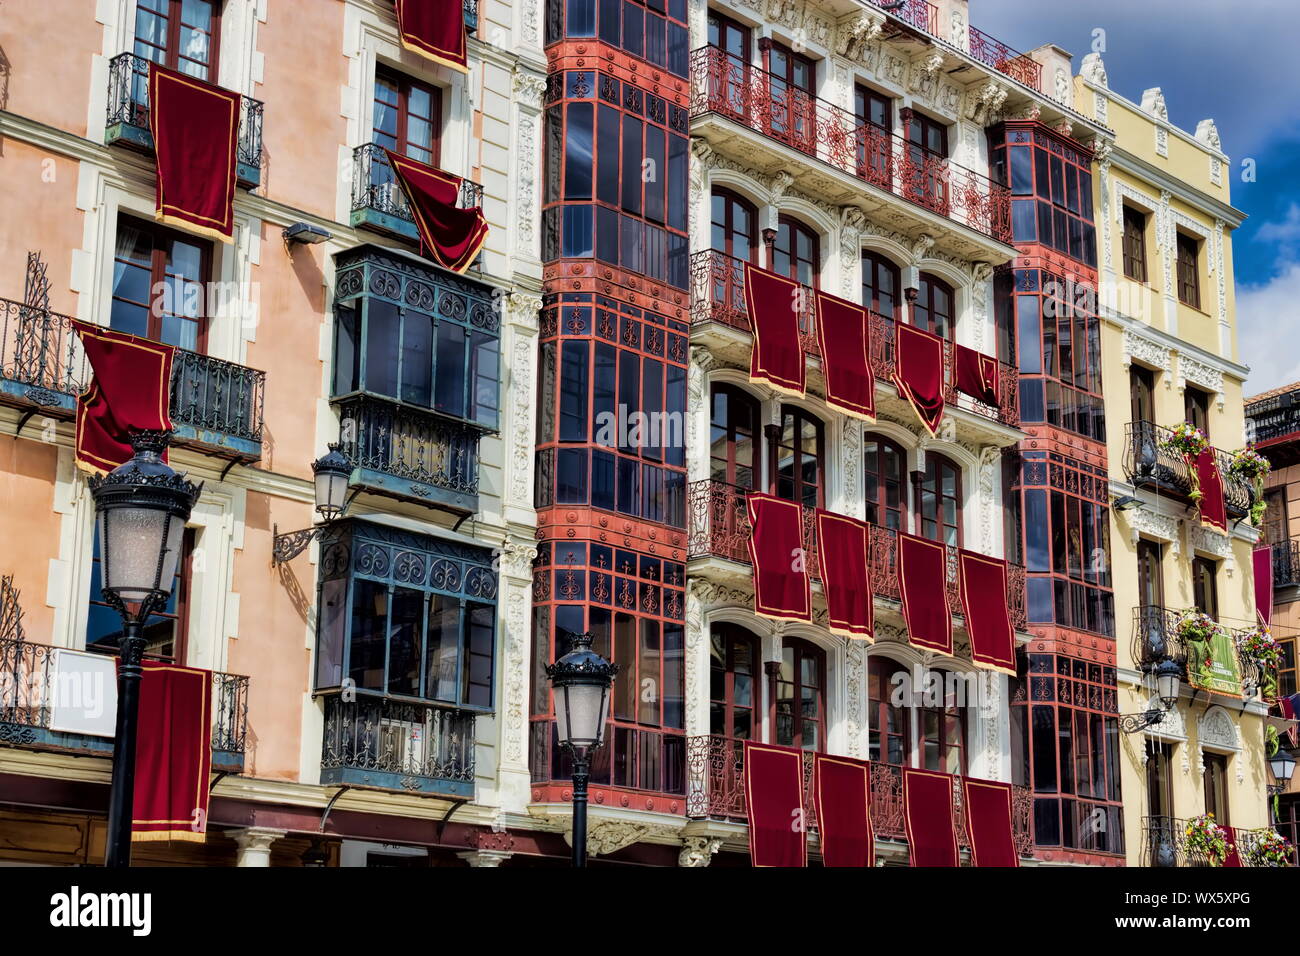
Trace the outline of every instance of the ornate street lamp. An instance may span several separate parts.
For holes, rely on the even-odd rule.
[[[118,692],[105,866],[118,868],[129,866],[139,694],[145,639],[142,627],[150,614],[166,605],[172,591],[186,525],[201,488],[188,481],[160,459],[170,440],[170,431],[138,431],[130,436],[134,457],[105,476],[91,478],[89,484],[97,512],[103,599],[123,617],[123,634],[119,645]]]
[[[346,507],[352,464],[339,450],[339,443],[330,443],[326,455],[313,462],[315,510],[325,523],[306,529],[280,534],[277,527],[273,526],[273,564],[280,564],[288,561],[302,552],[313,539],[342,514]]]
[[[1122,733],[1132,733],[1144,730],[1162,722],[1169,711],[1176,705],[1181,689],[1181,667],[1170,658],[1164,658],[1152,671],[1155,679],[1158,698],[1163,706],[1151,708],[1141,714],[1119,715],[1119,725]]]
[[[618,667],[590,649],[594,638],[589,632],[574,636],[572,649],[553,664],[545,667],[553,689],[558,737],[561,746],[568,750],[573,760],[573,800],[572,861],[574,867],[586,867],[586,833],[589,769],[589,753],[601,744],[609,710],[610,689]]]
[[[1267,759],[1275,784],[1268,789],[1277,794],[1285,792],[1288,787],[1295,772],[1297,761],[1297,751],[1300,751],[1300,746],[1294,747],[1288,747],[1285,741],[1285,737],[1279,734],[1277,741],[1277,751]]]

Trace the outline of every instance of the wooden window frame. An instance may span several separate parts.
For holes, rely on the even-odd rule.
[[[826,484],[827,478],[825,446],[825,423],[816,415],[798,406],[786,404],[781,407],[781,420],[775,440],[769,441],[770,455],[770,468],[769,493],[777,497],[782,497],[779,490],[780,480],[780,453],[788,447],[783,444],[784,427],[788,417],[793,421],[794,443],[790,449],[793,458],[792,471],[793,489],[789,500],[803,506],[803,490],[807,485],[803,478],[803,465],[804,455],[800,438],[801,424],[806,421],[815,425],[817,433],[817,446],[816,457],[818,480],[816,487],[816,507],[825,507]]]
[[[1206,813],[1213,813],[1216,823],[1225,826],[1231,825],[1230,816],[1230,789],[1228,785],[1228,773],[1229,755],[1206,751],[1202,755],[1204,769],[1203,776],[1205,807]]]
[[[918,281],[917,298],[912,313],[911,324],[924,330],[929,331],[950,342],[955,339],[955,326],[957,319],[957,301],[955,289],[947,282],[932,273],[921,272]],[[935,328],[937,324],[935,302],[937,289],[947,293],[952,313],[943,316],[946,326],[944,332],[940,333]],[[924,325],[919,321],[923,313],[928,319]]]
[[[1198,427],[1208,440],[1210,436],[1209,422],[1210,418],[1210,394],[1188,384],[1184,390],[1184,406],[1185,420]]]
[[[942,504],[944,500],[954,500],[956,508],[955,546],[961,547],[963,543],[963,477],[961,467],[951,458],[935,452],[928,452],[926,456],[926,470],[918,473],[915,508],[917,534],[921,537],[947,544],[946,536],[932,537],[926,533],[926,518],[924,512],[925,494],[933,494],[935,503],[935,532],[953,527],[944,522]],[[942,494],[943,469],[951,469],[955,477],[955,497]],[[933,465],[933,482],[930,476]]]
[[[883,254],[870,250],[862,250],[862,303],[865,308],[878,315],[897,321],[905,300],[901,286],[901,270],[893,261]],[[893,302],[888,312],[883,311],[880,305],[879,291],[880,287],[879,278],[882,273],[888,273],[892,276],[894,285]]]
[[[810,720],[818,727],[816,752],[826,752],[827,746],[828,705],[827,694],[828,659],[825,651],[813,643],[797,638],[785,637],[782,644],[782,664],[787,648],[793,651],[792,682],[781,681],[778,668],[772,668],[770,680],[770,700],[769,715],[772,741],[778,745],[790,746],[802,749],[803,725]],[[819,685],[816,689],[818,717],[806,718],[803,714],[801,704],[804,686],[802,679],[802,664],[806,656],[813,658],[817,663]],[[779,729],[777,706],[780,699],[781,686],[788,682],[793,688],[793,710],[790,742],[782,745]]]
[[[778,217],[778,227],[776,236],[772,246],[772,271],[786,276],[801,284],[814,289],[819,288],[821,261],[820,238],[815,230],[797,218],[783,214]],[[783,237],[789,235],[790,248],[784,251],[790,262],[790,272],[782,273],[776,267],[776,254]],[[812,260],[799,258],[797,252],[800,235],[807,237],[811,242]],[[811,282],[804,282],[799,276],[799,266],[808,264]]]
[[[1145,235],[1147,220],[1147,214],[1129,205],[1124,205],[1123,212],[1122,253],[1124,274],[1127,278],[1143,283],[1148,282],[1148,276]]]
[[[710,395],[710,429],[718,426],[712,419],[714,398],[720,393],[728,396],[728,420],[725,426],[727,436],[726,479],[712,479],[721,480],[734,487],[752,490],[761,486],[762,457],[761,452],[762,437],[760,421],[761,405],[756,398],[737,385],[719,382],[712,385]],[[738,404],[744,406],[749,413],[752,460],[751,469],[751,482],[749,486],[741,485],[737,475],[739,464],[736,457],[738,416],[733,413]],[[710,473],[714,471],[716,464],[723,461],[713,454],[712,442],[710,448]]]
[[[395,107],[397,120],[396,142],[393,152],[407,157],[408,137],[409,103],[411,91],[417,89],[429,94],[431,114],[428,118],[434,134],[429,149],[431,154],[430,165],[440,168],[441,163],[442,109],[442,92],[441,88],[414,78],[404,73],[377,65],[372,86],[371,109],[371,142],[376,142],[375,106],[378,101],[376,88],[381,81],[391,83],[397,88],[398,100]]]
[[[724,199],[724,213],[722,225],[725,238],[724,242],[725,248],[713,250],[739,260],[759,264],[759,250],[757,222],[758,218],[757,208],[754,203],[732,190],[716,186],[711,192],[710,201],[711,206],[714,196]],[[734,227],[734,208],[737,204],[748,210],[752,230],[745,236],[749,240],[750,254],[748,258],[741,257],[734,252],[733,237],[737,233],[745,235]],[[713,219],[711,209],[710,232],[716,224]]]
[[[1181,232],[1176,233],[1177,293],[1179,301],[1183,304],[1199,310],[1201,306],[1199,265],[1201,248],[1201,243],[1198,239]]]
[[[719,634],[724,642],[723,681],[723,698],[710,697],[710,733],[715,736],[711,722],[713,704],[723,704],[726,733],[719,734],[730,740],[741,740],[746,739],[758,741],[762,739],[763,689],[761,643],[758,637],[742,625],[729,622],[715,622],[710,629],[710,639]],[[734,648],[741,643],[749,644],[752,664],[752,700],[749,708],[751,723],[750,737],[744,738],[736,736],[735,715],[735,691]],[[710,675],[717,669],[710,647]]]
[[[153,299],[154,291],[167,277],[167,244],[180,240],[198,247],[201,253],[199,282],[201,289],[198,314],[194,319],[197,325],[194,351],[200,354],[207,354],[209,317],[206,312],[207,296],[212,278],[213,246],[211,242],[200,237],[168,227],[163,224],[120,214],[115,229],[114,237],[124,222],[141,233],[150,235],[153,243],[150,262],[149,302],[139,303],[124,298],[119,301],[145,306],[147,313],[147,339],[161,342],[163,316],[154,307]],[[120,298],[110,291],[110,324],[111,328],[112,302]],[[112,262],[114,267],[119,260],[115,253]]]
[[[1163,559],[1163,547],[1157,542],[1144,538],[1139,538],[1136,548],[1137,569],[1140,607],[1164,607]],[[1156,603],[1148,604],[1145,599],[1149,589],[1152,593]]]
[[[1197,555],[1192,560],[1193,590],[1194,604],[1198,610],[1217,621],[1219,612],[1219,598],[1217,585],[1218,561]]]
[[[185,72],[180,65],[180,35],[183,0],[166,0],[168,11],[166,15],[168,27],[161,64],[165,67],[180,72]],[[211,0],[212,8],[211,28],[208,34],[210,39],[206,81],[216,86],[220,61],[221,18],[225,0]],[[137,30],[140,9],[137,4],[132,25],[132,50],[137,42],[159,49],[156,45],[145,41],[139,37]],[[152,10],[143,11],[152,14]]]
[[[874,506],[878,518],[885,517],[892,511],[896,511],[898,518],[897,530],[906,531],[909,526],[910,509],[908,471],[906,450],[895,441],[879,433],[867,431],[863,434],[864,457],[864,493],[865,495],[865,475],[874,475],[877,480],[877,499],[874,503],[867,499],[868,518],[870,522],[870,511]],[[899,492],[899,509],[890,509],[887,504],[886,481],[883,475],[886,449],[892,450],[899,458],[902,464],[902,471],[898,478]],[[878,520],[873,523],[880,527],[890,527],[887,521]],[[872,442],[877,446],[874,456],[867,448]]]
[[[915,747],[913,723],[914,708],[906,707],[901,708],[905,725],[891,733],[888,729],[893,687],[889,678],[900,670],[909,671],[906,666],[893,658],[882,655],[873,655],[868,658],[868,724],[869,742],[872,733],[877,734],[879,747],[875,760],[883,764],[904,767],[913,766]],[[901,740],[902,763],[893,763],[889,758],[890,748],[888,742],[893,739]],[[873,680],[885,697],[877,697],[872,690]]]
[[[714,43],[710,34],[709,45],[721,50],[724,55],[739,57],[748,66],[752,53],[752,29],[746,25],[710,7],[707,13],[707,19],[706,30],[711,34],[716,26],[719,32],[719,40],[723,40],[723,31],[734,32],[742,39],[743,53],[739,54],[730,53],[725,43]]]

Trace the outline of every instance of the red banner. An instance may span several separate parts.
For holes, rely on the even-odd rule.
[[[970,841],[972,860],[975,866],[994,867],[1019,867],[1019,859],[1014,842],[1012,788],[1008,783],[970,779],[963,779],[963,787],[965,819]]]
[[[1189,464],[1195,468],[1202,497],[1199,503],[1199,511],[1202,524],[1226,532],[1227,528],[1227,520],[1222,479],[1217,462],[1215,449],[1209,448],[1200,453],[1195,462]]]
[[[1222,825],[1226,835],[1226,840],[1228,848],[1222,866],[1226,868],[1240,868],[1243,866],[1238,845],[1238,839],[1237,834],[1234,828],[1227,825]]]
[[[135,766],[132,841],[186,840],[204,842],[206,837],[211,759],[211,671],[146,660],[140,687],[139,726]]]
[[[867,310],[860,305],[817,291],[816,296],[817,326],[823,371],[826,381],[826,403],[854,417],[875,421],[875,380],[869,358],[869,327]]]
[[[939,867],[957,867],[960,859],[953,812],[954,780],[949,774],[912,768],[904,768],[903,775],[905,822],[909,848],[909,859],[912,866]]]
[[[127,440],[132,430],[170,430],[172,426],[169,414],[171,370],[175,347],[74,320],[73,325],[80,339],[93,373],[90,388],[78,398],[75,435],[75,459],[80,466],[95,473],[105,473],[128,461],[134,454]]]
[[[149,71],[150,125],[157,163],[156,218],[223,241],[231,241],[233,231],[233,206],[236,188],[236,157],[240,112],[240,95],[151,62]]]
[[[914,645],[949,655],[953,654],[952,621],[946,593],[947,565],[945,546],[939,543],[900,532],[898,536],[898,573],[903,613],[907,627],[909,641]]]
[[[869,579],[869,526],[860,520],[818,509],[816,515],[820,574],[828,608],[828,627],[832,632],[853,637],[873,639],[873,594]]]
[[[956,388],[986,405],[996,407],[1000,406],[999,387],[1000,368],[997,359],[961,345],[956,345]]]
[[[1012,675],[1016,674],[1014,629],[1011,622],[1007,597],[1007,566],[1005,561],[962,549],[959,553],[960,581],[960,594],[966,629],[970,640],[973,663]]]
[[[1253,550],[1252,555],[1254,594],[1258,618],[1265,627],[1270,627],[1273,603],[1273,581],[1272,548],[1266,545]]]
[[[803,397],[806,386],[806,366],[799,325],[800,305],[807,292],[794,280],[763,270],[747,262],[744,266],[745,294],[747,313],[755,342],[751,354],[750,381],[766,383],[780,392]]]
[[[803,549],[803,512],[799,504],[752,491],[747,497],[747,514],[752,529],[748,544],[755,580],[755,612],[762,616],[778,619],[811,620],[810,582],[806,567],[807,557]]]
[[[456,273],[464,273],[472,264],[485,243],[489,230],[481,208],[461,209],[456,206],[462,182],[460,177],[386,150],[387,157],[408,201],[420,236],[422,254],[440,266]]]
[[[468,72],[467,57],[467,31],[461,0],[396,0],[399,35],[403,46],[441,64],[462,72]]]
[[[931,436],[936,435],[944,410],[944,340],[929,332],[901,322],[895,322],[895,363],[894,382],[900,394],[910,402]]]
[[[752,864],[757,867],[801,867],[807,864],[803,775],[803,753],[797,749],[767,745],[745,740],[744,745],[744,764],[749,840]]]
[[[870,819],[870,764],[866,761],[818,753],[815,757],[815,798],[820,847],[824,865],[830,867],[869,867],[874,865],[874,837]]]

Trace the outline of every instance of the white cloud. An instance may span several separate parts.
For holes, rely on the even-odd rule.
[[[1280,220],[1270,220],[1259,225],[1254,238],[1263,241],[1288,242],[1300,239],[1300,206],[1293,202],[1290,206],[1284,218]]]
[[[1270,281],[1255,285],[1238,285],[1236,297],[1238,327],[1239,355],[1244,363],[1251,366],[1251,372],[1245,386],[1246,396],[1253,395],[1275,387],[1300,381],[1300,352],[1293,347],[1300,328],[1300,262],[1292,262]]]

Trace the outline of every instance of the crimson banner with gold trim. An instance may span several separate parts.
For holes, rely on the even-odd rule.
[[[816,514],[817,546],[819,557],[819,569],[828,609],[828,629],[835,633],[871,640],[873,632],[873,596],[869,576],[870,528],[864,521],[817,508]]]
[[[989,406],[998,407],[1000,403],[999,390],[1000,369],[998,359],[962,345],[955,345],[956,356],[955,367],[957,389]]]
[[[746,261],[744,265],[744,286],[747,314],[754,339],[751,355],[750,381],[765,383],[780,392],[802,397],[806,387],[806,364],[800,334],[800,307],[806,291],[794,280],[759,268]]]
[[[826,382],[826,403],[851,416],[870,421],[875,421],[875,379],[869,356],[869,327],[867,310],[859,305],[817,290],[816,295],[817,326],[823,371]]]
[[[132,841],[182,840],[204,842],[206,837],[211,761],[211,694],[212,676],[211,671],[145,660],[140,688],[139,722],[133,795]]]
[[[895,322],[895,362],[894,383],[900,395],[909,401],[929,433],[933,436],[937,433],[944,411],[944,340],[929,332],[901,322]]]
[[[1198,506],[1202,524],[1223,532],[1227,532],[1227,517],[1222,477],[1218,466],[1215,448],[1208,448],[1200,453],[1194,461],[1189,461],[1189,466],[1195,469],[1201,496]]]
[[[768,745],[746,740],[744,744],[744,771],[749,842],[752,864],[756,867],[803,867],[807,862],[803,774],[803,752],[798,749]]]
[[[874,838],[870,816],[870,764],[863,760],[817,753],[815,757],[815,803],[820,846],[824,865],[830,867],[869,867],[874,865]]]
[[[945,545],[898,531],[898,577],[903,613],[908,631],[908,639],[913,645],[949,655],[953,654],[952,620],[946,592],[947,558]]]
[[[403,46],[436,62],[462,72],[468,72],[467,53],[467,32],[461,0],[395,0],[400,39]]]
[[[1007,567],[1005,560],[961,549],[959,555],[960,593],[966,630],[970,639],[972,663],[1012,675],[1016,674],[1015,637],[1008,604]]]
[[[954,778],[946,773],[913,768],[904,768],[903,779],[905,822],[911,865],[929,867],[957,867],[960,859],[954,813]]]
[[[486,241],[489,229],[481,208],[463,209],[456,206],[463,178],[386,150],[386,154],[397,180],[401,184],[411,209],[420,236],[422,253],[440,266],[456,273],[464,273],[472,264]]]
[[[755,612],[761,616],[778,619],[811,620],[811,596],[806,554],[803,545],[803,512],[801,506],[793,502],[752,491],[746,499],[747,514],[751,529],[748,545],[755,578]]]
[[[994,867],[1019,867],[1019,859],[1014,842],[1012,787],[1006,783],[967,778],[963,780],[964,815],[969,836],[972,861],[975,866]]]

